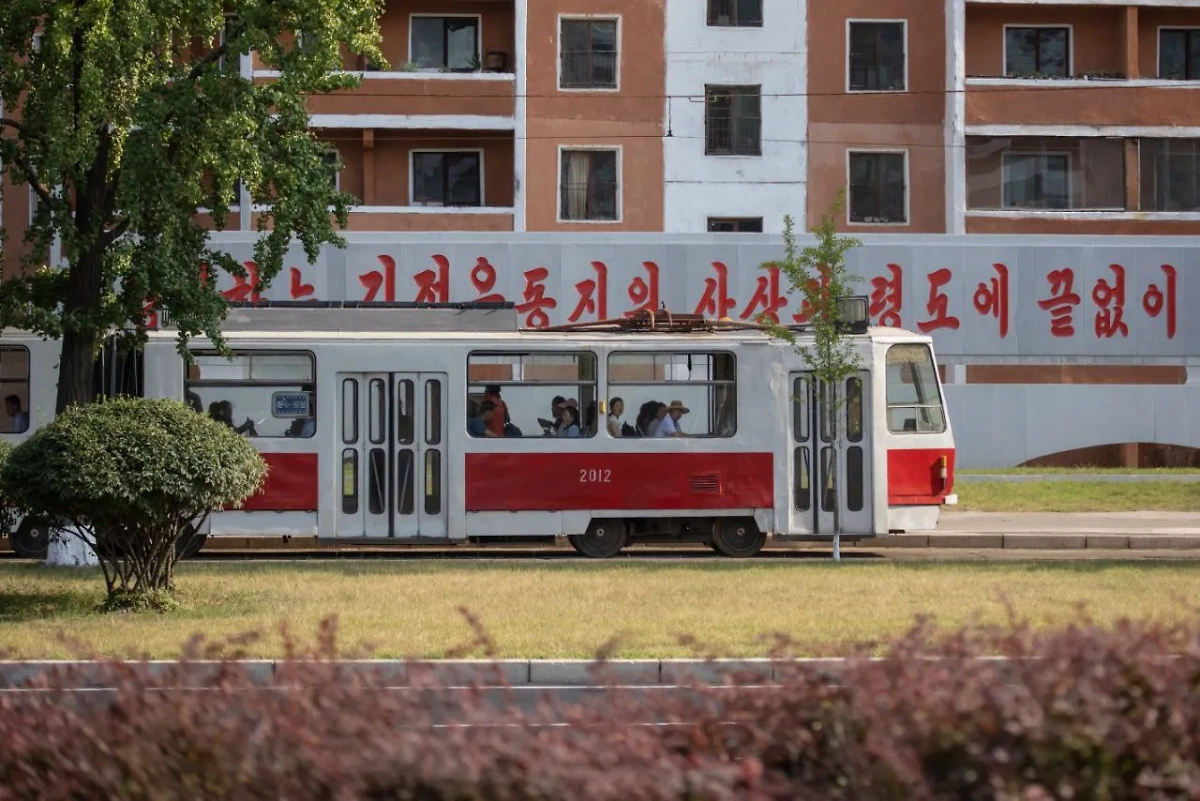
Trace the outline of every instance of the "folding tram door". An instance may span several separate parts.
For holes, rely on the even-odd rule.
[[[810,370],[790,374],[792,411],[791,444],[793,454],[792,475],[792,497],[789,532],[833,536],[835,523],[834,514],[836,508],[842,534],[873,534],[873,502],[871,378],[867,371],[859,371],[836,387],[817,381]],[[841,446],[836,443],[832,425],[835,413]],[[836,488],[832,479],[836,474]]]
[[[448,535],[446,501],[447,471],[445,449],[446,394],[447,376],[443,373],[338,373],[339,432],[339,501],[336,533],[341,537],[411,539],[444,538]]]

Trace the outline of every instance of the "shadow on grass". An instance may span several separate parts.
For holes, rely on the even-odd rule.
[[[14,623],[93,614],[102,593],[88,593],[65,590],[57,593],[37,592],[16,592],[0,591],[0,623]]]

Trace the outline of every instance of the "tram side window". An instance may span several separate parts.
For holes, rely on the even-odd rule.
[[[886,355],[886,400],[889,431],[895,433],[940,433],[945,431],[946,424],[937,375],[930,350],[927,345],[905,344],[891,346]]]
[[[236,351],[231,359],[212,351],[195,351],[185,382],[185,399],[197,410],[224,422],[247,436],[270,438],[310,438],[316,433],[315,358],[307,352],[255,351]]]
[[[617,397],[623,402],[622,431],[625,436],[668,436],[667,432],[674,427],[682,437],[733,437],[737,429],[736,364],[734,355],[726,353],[669,353],[627,352],[610,354],[608,362],[608,389],[611,404]],[[671,417],[670,423],[661,423],[662,417]]]
[[[557,352],[489,353],[475,352],[468,357],[467,428],[484,429],[472,419],[479,417],[485,401],[495,402],[496,391],[511,425],[504,426],[505,436],[526,438],[551,436],[588,438],[595,435],[599,421],[597,409],[597,360],[594,354],[586,352]],[[502,426],[503,421],[494,424],[497,430]]]
[[[26,348],[17,346],[0,347],[0,394],[4,399],[4,408],[0,418],[0,433],[20,434],[28,431],[30,418],[29,397],[30,374],[29,369],[29,353]]]

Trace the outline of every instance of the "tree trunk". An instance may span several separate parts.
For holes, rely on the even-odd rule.
[[[86,404],[94,400],[94,358],[95,334],[90,331],[68,331],[63,335],[56,406],[56,414],[63,413],[69,406]]]

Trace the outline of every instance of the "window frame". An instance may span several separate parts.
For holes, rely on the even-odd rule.
[[[273,387],[311,384],[313,430],[308,437],[283,435],[277,436],[259,435],[247,438],[254,439],[281,440],[314,440],[317,434],[318,418],[317,410],[318,382],[317,361],[314,351],[304,349],[268,348],[232,348],[232,355],[235,359],[240,356],[250,356],[250,368],[252,372],[253,356],[306,356],[311,367],[311,379],[304,381],[286,381],[278,379],[248,379],[242,380],[220,379],[188,379],[186,367],[183,383],[183,395],[185,399],[189,388],[196,386],[207,387]],[[195,348],[188,351],[193,356],[207,356],[224,357],[221,353],[211,348]],[[357,432],[361,433],[360,423],[356,410],[355,419]],[[342,420],[339,420],[339,439],[343,433]],[[368,389],[363,387],[356,391],[365,393]],[[343,384],[338,384],[339,395],[343,389]],[[206,407],[201,413],[208,415],[208,411]],[[356,409],[359,396],[356,392]]]
[[[1154,208],[1149,210],[1154,212],[1174,214],[1186,214],[1200,212],[1200,152],[1182,153],[1160,152],[1152,154],[1153,174],[1153,185],[1152,204]],[[1158,180],[1164,172],[1170,174],[1167,166],[1172,159],[1190,159],[1193,165],[1191,185],[1190,189],[1194,202],[1191,208],[1183,209],[1167,209],[1162,207],[1170,205],[1164,201],[1168,194],[1166,182]]]
[[[704,156],[746,158],[759,158],[763,157],[762,110],[762,84],[705,84],[704,122]],[[740,97],[752,97],[757,99],[757,134],[755,152],[739,152],[736,148],[738,121],[742,120],[741,126],[747,125],[753,117],[733,115],[735,99]],[[712,101],[718,96],[728,97],[729,106],[729,148],[725,150],[713,148],[711,144],[712,134],[709,127],[712,116]]]
[[[909,89],[909,31],[907,19],[847,18],[846,23],[846,93],[892,94],[907,93]],[[852,36],[853,26],[858,24],[879,26],[897,24],[901,26],[902,54],[902,86],[898,88],[877,89],[865,88],[855,88],[852,83],[853,66]],[[875,65],[878,72],[878,58]],[[878,29],[875,35],[878,41]]]
[[[578,408],[579,416],[576,422],[581,431],[580,440],[595,440],[599,435],[599,429],[607,427],[600,424],[599,406],[602,401],[600,371],[601,362],[600,353],[594,349],[582,348],[566,350],[517,350],[509,348],[493,349],[474,349],[469,351],[464,362],[464,399],[467,413],[462,422],[464,431],[468,440],[479,439],[470,435],[467,425],[470,418],[472,388],[482,391],[488,386],[499,386],[503,392],[504,387],[524,387],[528,386],[559,387],[569,386],[593,388],[597,407],[597,430],[595,434],[589,433],[582,418],[585,408]],[[577,378],[573,379],[499,380],[494,379],[472,380],[470,374],[472,360],[477,357],[501,358],[556,357],[591,357],[594,377],[590,379]],[[554,439],[542,433],[530,434],[523,432],[521,437],[504,438],[519,441]],[[575,398],[582,404],[581,393]]]
[[[911,180],[911,158],[907,148],[865,148],[851,147],[846,150],[846,185],[849,196],[846,203],[846,224],[850,226],[893,227],[906,227],[911,225],[911,195],[912,191]],[[876,222],[854,220],[853,195],[853,158],[857,155],[901,155],[903,159],[904,189],[903,193],[904,219],[900,221]]]
[[[763,233],[764,217],[732,217],[708,216],[706,219],[706,228],[708,233]],[[757,230],[742,230],[739,226],[746,223],[757,224]],[[734,226],[732,229],[724,230],[718,228],[714,228],[713,225],[730,224]]]
[[[1005,150],[1001,152],[1001,211],[1029,211],[1029,207],[1009,205],[1009,195],[1008,164],[1010,157],[1062,157],[1066,159],[1066,207],[1037,207],[1031,210],[1038,211],[1064,212],[1073,210],[1074,204],[1073,169],[1074,165],[1071,151],[1039,151]]]
[[[742,16],[740,5],[746,0],[728,0],[731,5],[730,23],[724,24],[718,22],[715,5],[718,0],[708,0],[706,11],[706,26],[717,28],[762,28],[764,24],[765,13],[764,0],[756,0],[759,4],[759,17],[757,22],[741,22]]]
[[[484,54],[482,48],[483,38],[483,15],[476,13],[437,13],[411,12],[408,17],[408,38],[407,64],[416,65],[414,54],[414,19],[438,19],[443,20],[442,32],[443,64],[439,67],[417,67],[417,72],[446,72],[460,74],[471,74],[482,70],[482,61]],[[480,69],[462,68],[451,68],[445,63],[448,59],[447,33],[444,21],[451,19],[472,19],[475,23],[475,56],[480,59]]]
[[[448,150],[441,148],[411,148],[409,152],[408,162],[409,182],[409,204],[416,207],[453,209],[468,208],[485,208],[485,160],[483,148],[460,148]],[[478,172],[478,202],[474,204],[452,204],[444,201],[441,205],[416,201],[416,163],[418,154],[430,154],[453,155],[471,154],[476,156]],[[443,197],[448,196],[448,182],[443,180]],[[443,178],[445,178],[445,159],[443,159]]]
[[[32,405],[32,356],[28,347],[24,345],[3,343],[0,347],[0,352],[7,351],[17,351],[23,353],[25,369],[23,378],[18,377],[12,378],[0,376],[0,399],[10,394],[20,395],[20,392],[12,392],[5,389],[5,385],[12,384],[24,385],[24,405],[21,411],[25,412],[27,419],[27,424],[25,429],[21,431],[10,431],[0,432],[7,436],[20,436],[28,433],[33,430],[33,421],[30,415]]]
[[[1074,61],[1074,28],[1072,23],[1033,23],[1031,24],[1004,24],[1001,31],[1002,41],[1002,77],[1014,80],[1043,80],[1047,79],[1070,80],[1075,76]],[[1066,75],[1051,75],[1042,73],[1035,68],[1035,74],[1040,78],[1023,78],[1011,73],[1008,68],[1008,33],[1009,29],[1055,30],[1065,30],[1067,34],[1066,61]],[[1040,33],[1039,35],[1039,51],[1035,57],[1040,64]]]
[[[690,387],[710,387],[709,402],[713,407],[710,411],[715,412],[715,387],[732,387],[733,411],[732,430],[727,436],[714,433],[702,434],[685,434],[686,439],[716,439],[723,440],[736,438],[739,430],[739,361],[735,351],[718,349],[678,350],[651,350],[639,348],[635,349],[613,349],[608,351],[604,359],[605,373],[604,389],[607,397],[622,396],[621,387],[677,386]],[[661,356],[670,358],[681,356],[728,357],[731,362],[732,378],[727,380],[712,379],[701,381],[639,380],[635,381],[615,380],[611,378],[613,358],[623,356]],[[607,430],[607,426],[602,426],[608,439],[616,439]],[[621,438],[622,439],[661,439],[654,437]],[[627,400],[626,409],[636,411],[636,407],[630,407]]]
[[[930,344],[918,342],[900,342],[889,345],[883,355],[884,369],[883,373],[885,421],[889,435],[930,435],[945,434],[949,429],[949,425],[943,385],[938,372],[938,366]],[[888,375],[888,357],[892,350],[897,347],[922,349],[928,360],[936,392],[937,407],[927,401],[923,403],[902,403],[894,404],[890,401],[889,392],[892,385]],[[896,409],[922,409],[925,408],[936,408],[940,411],[941,428],[923,431],[918,428],[912,431],[893,429],[891,410]],[[919,385],[914,380],[914,386]]]
[[[1161,80],[1182,81],[1200,81],[1200,60],[1195,66],[1197,77],[1191,78],[1185,76],[1181,78],[1171,78],[1163,75],[1162,64],[1163,47],[1162,39],[1164,32],[1181,32],[1186,34],[1189,39],[1193,35],[1200,36],[1200,26],[1161,25],[1156,28],[1156,78]],[[1185,51],[1185,74],[1192,66],[1187,55],[1190,50],[1190,42],[1188,42]]]
[[[556,89],[560,92],[604,92],[615,93],[621,90],[621,58],[623,49],[622,30],[622,14],[575,14],[568,13],[556,15]],[[590,25],[597,22],[614,22],[614,58],[613,81],[612,86],[604,85],[564,86],[564,57],[563,50],[565,22],[584,22]],[[596,51],[589,49],[589,65],[592,54]],[[589,29],[589,45],[591,41],[591,33]]]
[[[623,174],[623,146],[594,144],[583,145],[559,144],[557,164],[557,183],[556,222],[563,224],[614,225],[623,223],[623,191],[624,187]],[[564,171],[563,158],[565,153],[574,151],[596,151],[611,152],[615,154],[616,185],[615,190],[615,217],[611,219],[595,218],[576,219],[564,217],[563,188]],[[589,174],[589,184],[591,179]]]

